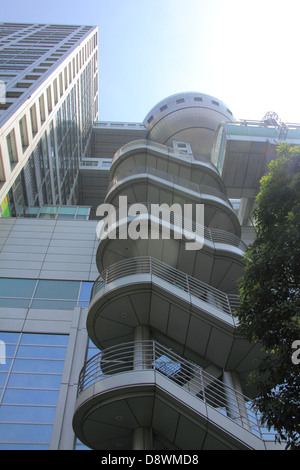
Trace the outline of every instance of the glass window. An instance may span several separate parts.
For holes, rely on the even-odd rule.
[[[38,129],[37,123],[36,106],[34,103],[33,105],[30,109],[31,126],[32,130],[32,134],[33,136],[37,133]]]
[[[2,388],[5,384],[7,378],[7,374],[4,372],[0,372],[0,387]],[[1,389],[0,391],[0,396],[1,394]],[[1,406],[0,408],[1,410]]]
[[[6,388],[6,389],[2,403],[19,404],[30,404],[51,405],[56,405],[59,391],[55,390],[45,390],[23,389],[25,388],[17,389],[11,388]]]
[[[33,444],[25,443],[27,444],[13,443],[14,444],[9,443],[1,444],[0,442],[0,450],[48,450],[48,448],[49,448],[47,444],[41,444],[37,443]]]
[[[69,219],[73,220],[76,212],[76,207],[60,207],[59,213],[58,215],[58,219]]]
[[[55,335],[28,333],[18,333],[0,332],[0,339],[6,346],[6,355],[4,363],[0,362],[0,450],[21,450],[48,449],[50,441],[61,380],[68,341],[68,335]]]
[[[19,345],[18,352],[18,357],[24,358],[45,359],[63,359],[65,353],[64,348],[61,347],[33,345]]]
[[[9,344],[4,342],[5,346],[5,354],[6,358],[8,357],[12,357],[14,356],[17,345],[18,344]],[[2,339],[1,339],[1,341],[5,341]],[[1,337],[2,338],[2,334]]]
[[[13,365],[12,372],[29,372],[31,373],[40,372],[42,373],[46,371],[49,373],[62,373],[63,367],[64,366],[63,361],[53,360],[49,360],[19,359],[15,359]]]
[[[35,295],[35,299],[62,299],[75,300],[77,301],[80,284],[81,282],[65,281],[39,280],[37,288]]]
[[[55,218],[58,210],[58,206],[43,206],[39,215],[40,218]]]
[[[7,146],[9,157],[9,161],[12,169],[13,169],[18,160],[17,150],[15,137],[14,128],[7,137]]]
[[[38,207],[32,207],[28,208],[28,209],[26,213],[27,216],[37,216],[37,215],[39,212],[40,208]]]
[[[14,297],[31,298],[33,293],[36,282],[35,280],[23,279],[0,279],[0,297]]]
[[[76,207],[60,207],[60,209],[59,213],[62,214],[75,214],[76,210]]]
[[[79,305],[82,307],[85,307],[89,305],[90,301],[90,297],[92,288],[94,283],[92,282],[82,282],[81,287],[78,304]]]
[[[33,292],[36,284],[36,280],[22,279],[0,279],[0,307],[11,307],[28,308],[30,303]]]
[[[70,301],[60,300],[62,301],[54,300],[44,300],[34,299],[32,302],[31,307],[35,309],[39,309],[60,310],[72,310],[76,307],[77,303],[76,301]]]
[[[30,299],[12,299],[0,298],[0,305],[1,307],[5,307],[24,308],[28,308],[30,303]]]
[[[40,281],[25,279],[0,279],[0,307],[28,308],[53,309],[59,309],[68,310],[76,308],[78,296],[81,283],[78,281],[41,280]],[[89,293],[83,299],[86,305],[89,301]]]
[[[80,215],[88,215],[90,211],[90,208],[84,207],[78,207],[77,214]]]
[[[17,406],[5,405],[3,404],[0,408],[0,421],[5,422],[5,421],[14,422],[32,422],[39,423],[48,422],[50,423],[54,421],[55,411],[55,407],[51,407],[29,406]]]
[[[35,344],[42,345],[63,346],[67,346],[68,342],[68,336],[64,335],[46,334],[27,333],[22,335],[20,342],[20,344]]]
[[[78,207],[76,215],[76,220],[88,220],[90,212],[90,208],[88,207]]]
[[[43,374],[14,373],[11,373],[7,386],[10,387],[14,387],[21,388],[19,387],[38,388],[59,388],[61,380],[61,374],[53,374],[49,375]]]
[[[45,120],[45,110],[44,95],[41,95],[39,99],[40,112],[40,116],[41,122],[42,124]]]
[[[6,343],[6,345],[11,344],[17,344],[19,340],[19,333],[12,333],[0,332],[0,339]]]
[[[0,441],[19,441],[23,442],[27,440],[29,435],[33,441],[42,443],[49,442],[51,438],[52,426],[50,425],[26,424],[20,424],[22,423],[14,424],[6,423],[4,424],[0,424]]]
[[[28,147],[28,132],[27,127],[26,114],[19,122],[20,132],[22,145],[24,149]]]
[[[89,340],[86,356],[86,361],[90,359],[94,356],[99,353],[99,350],[90,339]]]

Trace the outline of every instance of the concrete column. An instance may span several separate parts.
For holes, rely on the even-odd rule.
[[[223,380],[225,385],[226,407],[228,415],[230,418],[236,421],[241,419],[241,415],[240,417],[238,402],[234,387],[234,383],[232,375],[233,374],[229,371],[223,371]]]
[[[152,450],[153,446],[153,442],[152,429],[150,428],[138,428],[134,430],[133,435],[133,450]]]
[[[148,326],[140,325],[135,328],[134,335],[134,370],[144,370],[151,367],[152,352],[152,348],[150,348],[150,343],[147,343],[147,346],[145,350],[145,346],[144,341],[150,341],[150,330]],[[153,437],[151,428],[140,427],[134,430],[133,435],[133,450],[152,450]]]
[[[148,342],[145,350],[145,346],[144,341],[150,341],[150,330],[148,326],[140,325],[135,328],[134,335],[134,365],[133,370],[144,370],[147,366],[147,362],[149,362],[149,348],[150,344]],[[148,355],[147,353],[148,350]]]
[[[239,393],[235,394],[237,395],[237,401],[242,422],[243,426],[249,430],[251,430],[250,421],[249,423],[249,418],[245,401],[241,385],[240,380],[237,374],[235,373],[236,372],[232,373],[232,378],[234,385],[235,390]]]

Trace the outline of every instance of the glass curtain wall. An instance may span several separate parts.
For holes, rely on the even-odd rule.
[[[0,334],[2,350],[5,347],[5,355],[1,354],[0,367],[0,450],[28,450],[32,449],[41,450],[49,449],[50,442],[66,352],[68,340],[68,335],[61,335],[1,332]]]

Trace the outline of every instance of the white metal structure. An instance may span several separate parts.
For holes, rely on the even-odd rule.
[[[205,95],[192,93],[173,96],[160,103],[149,113],[144,122],[149,131],[146,139],[130,142],[117,151],[112,159],[106,202],[118,207],[120,196],[126,196],[129,206],[121,211],[118,220],[108,227],[108,233],[117,227],[117,233],[122,235],[134,218],[127,213],[132,204],[142,203],[146,210],[144,216],[150,224],[152,204],[204,204],[204,242],[201,250],[188,252],[181,240],[176,240],[175,236],[147,239],[124,237],[108,237],[99,241],[96,257],[96,262],[100,274],[93,287],[87,320],[88,335],[101,352],[89,360],[81,370],[76,407],[73,420],[74,431],[83,443],[94,449],[267,449],[258,418],[251,409],[250,399],[243,395],[242,389],[247,389],[247,377],[261,353],[259,347],[248,343],[237,333],[238,320],[233,314],[238,302],[236,281],[243,269],[243,257],[246,247],[240,239],[241,229],[237,215],[226,195],[226,188],[218,171],[209,158],[216,130],[220,122],[233,118],[227,107],[216,99]],[[175,219],[169,219],[170,227],[174,229]],[[162,234],[163,227],[158,224],[158,231]]]

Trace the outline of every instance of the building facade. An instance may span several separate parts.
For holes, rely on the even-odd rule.
[[[0,105],[1,146],[0,171],[1,186],[0,191],[1,209],[5,216],[35,216],[38,212],[37,208],[48,204],[55,205],[75,205],[78,198],[78,178],[80,157],[89,156],[92,124],[98,117],[98,62],[97,29],[89,26],[70,26],[35,24],[24,25],[1,23],[0,27],[1,31],[0,50],[0,80],[5,93]]]
[[[89,219],[90,206],[79,206],[79,163],[90,155],[93,123],[98,117],[98,30],[92,26],[0,23],[0,72],[1,88],[0,121],[1,125],[0,138],[1,264],[1,343],[2,351],[0,368],[1,410],[1,449],[49,449],[74,447],[74,435],[69,426],[68,438],[62,438],[62,423],[55,421],[67,413],[67,399],[72,371],[65,368],[69,358],[73,361],[73,343],[80,332],[82,319],[80,313],[89,300],[90,281],[95,277],[93,255],[96,239],[94,225]],[[35,304],[34,297],[44,285],[44,303]],[[30,311],[34,314],[33,325],[29,327]],[[86,301],[80,300],[83,294]]]
[[[243,256],[253,237],[251,214],[260,179],[270,160],[276,156],[276,146],[281,139],[294,145],[300,143],[300,125],[283,125],[274,113],[257,122],[236,120],[228,107],[218,99],[201,93],[184,93],[172,96],[157,104],[140,123],[98,122],[98,69],[97,28],[86,26],[28,25],[1,24],[1,77],[7,91],[0,110],[1,128],[0,318],[0,449],[64,449],[135,450],[270,449],[275,438],[260,427],[259,419],[251,409],[251,398],[257,392],[248,385],[247,377],[260,358],[260,346],[248,344],[237,332],[237,318],[232,314],[237,305],[237,280],[243,272]],[[116,219],[105,218],[105,236],[99,238],[99,207],[105,203],[116,211]],[[204,208],[202,225],[198,213],[196,208]],[[197,248],[185,249],[197,241],[201,242]]]
[[[93,286],[86,324],[89,337],[100,351],[85,363],[80,375],[73,424],[76,435],[89,447],[96,449],[174,450],[191,449],[270,449],[273,437],[260,427],[259,418],[251,409],[251,399],[256,393],[246,380],[261,356],[260,346],[247,343],[237,332],[238,320],[233,314],[238,304],[237,279],[242,275],[247,244],[253,239],[253,224],[250,217],[261,178],[270,160],[276,157],[276,145],[282,137],[280,123],[265,119],[260,122],[236,121],[227,106],[216,98],[199,93],[184,93],[169,97],[156,105],[145,118],[143,123],[147,131],[145,138],[129,142],[116,151],[111,162],[105,202],[118,209],[118,216],[108,219],[105,235],[99,242],[96,254],[96,264],[100,274]],[[197,231],[197,211],[183,212],[186,207],[204,207],[203,233]],[[291,125],[286,127],[285,140],[295,143],[299,138],[299,126]],[[190,239],[196,241],[199,234],[203,237],[198,248],[186,249]],[[182,230],[178,235],[178,216]],[[159,206],[159,213],[151,210]]]

